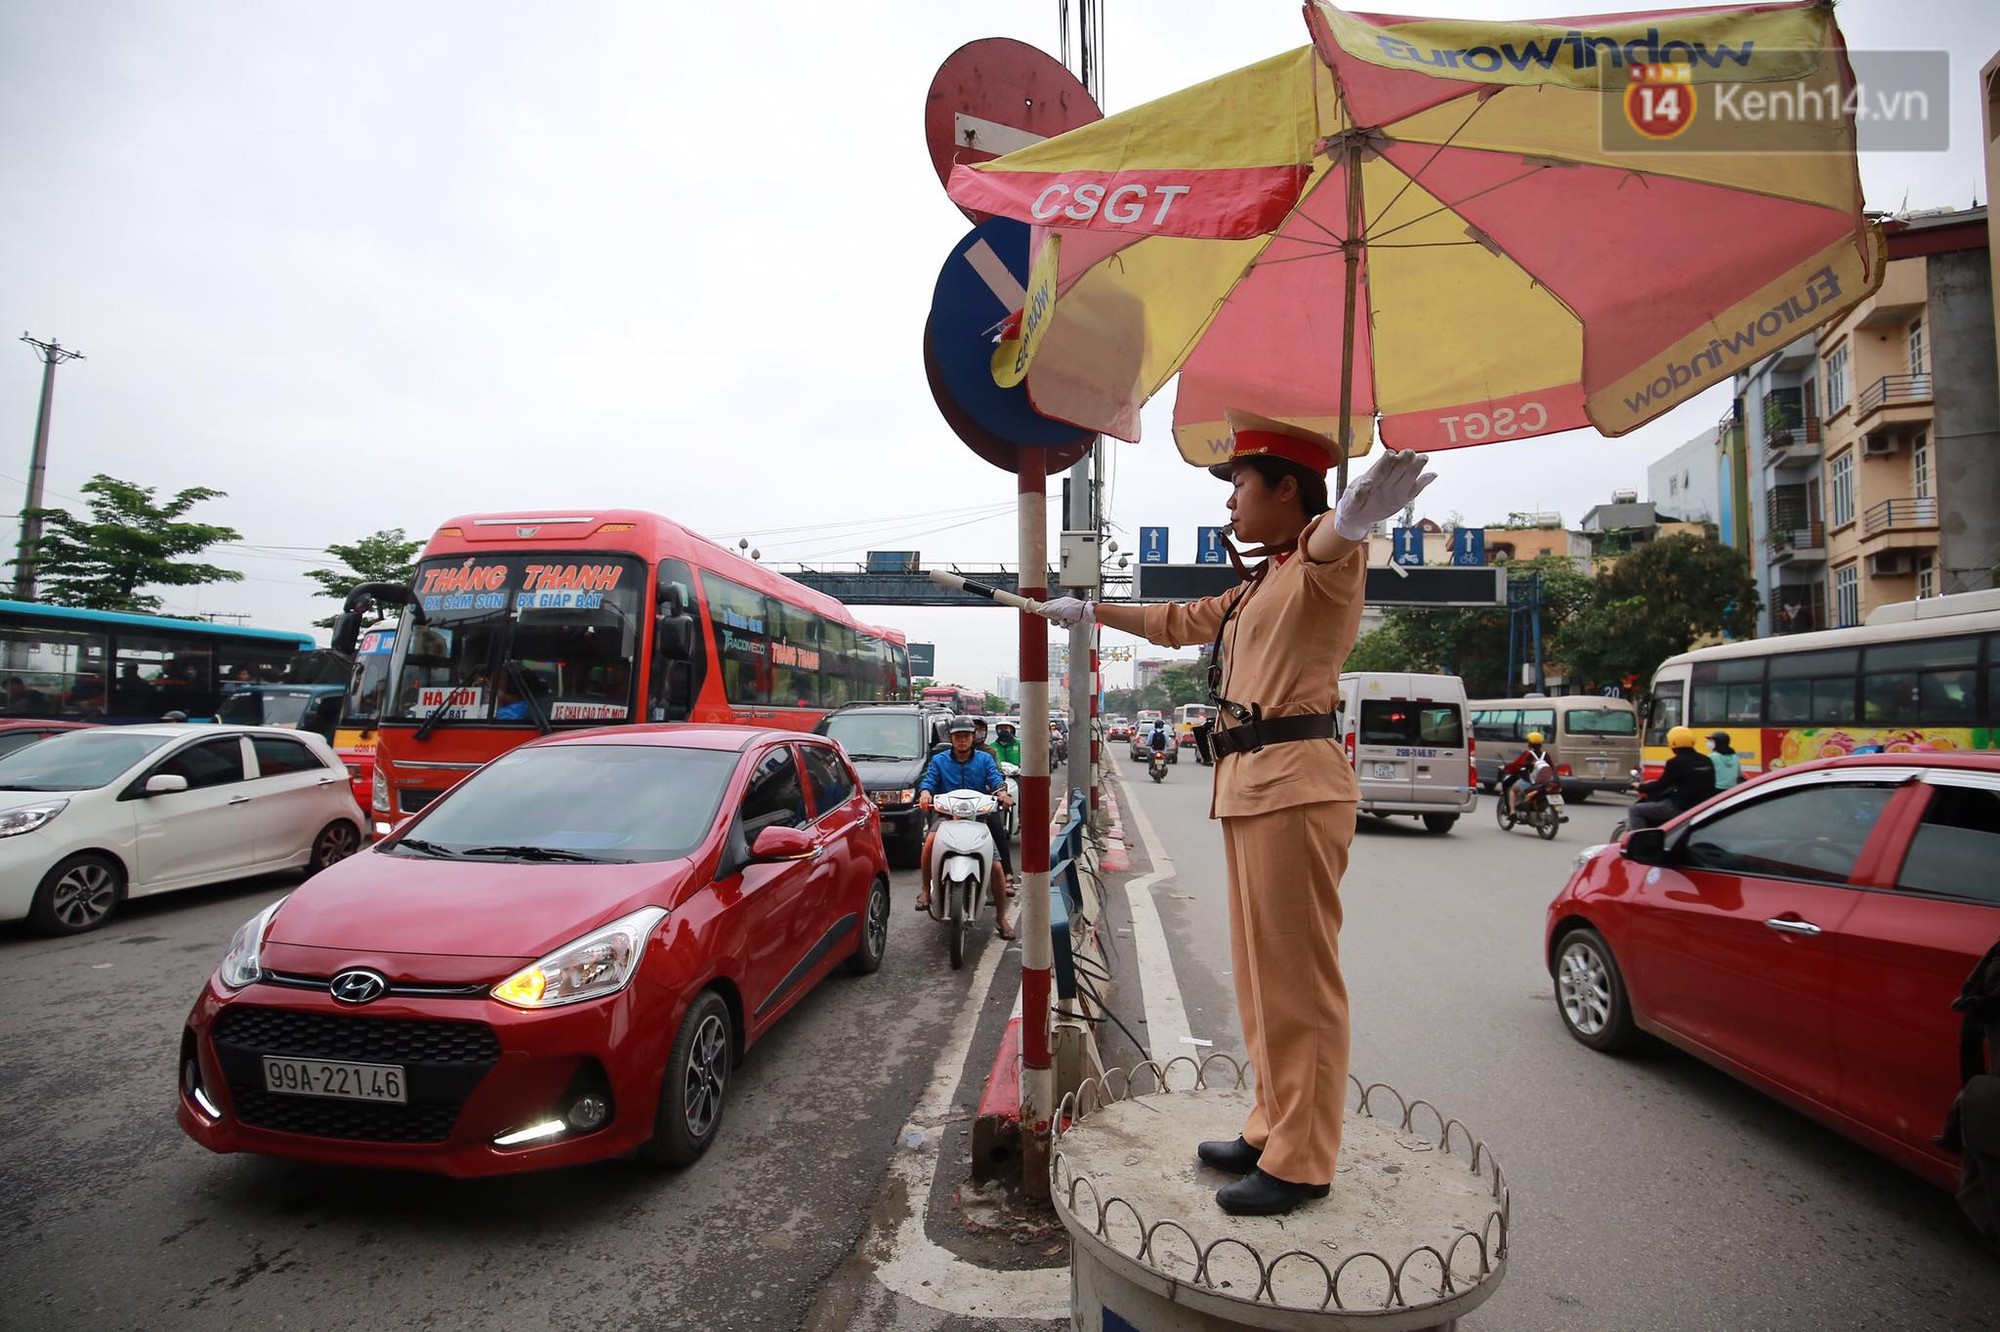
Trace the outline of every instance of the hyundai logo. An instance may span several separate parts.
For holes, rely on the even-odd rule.
[[[517,536],[522,539],[528,539],[536,536],[539,531],[539,526],[525,526],[517,528]]]
[[[339,1002],[357,1005],[370,1003],[384,995],[388,989],[388,983],[382,975],[370,970],[356,969],[337,973],[332,979],[329,987],[332,997]]]

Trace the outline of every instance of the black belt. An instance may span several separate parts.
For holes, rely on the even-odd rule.
[[[1259,714],[1249,722],[1227,728],[1217,727],[1209,738],[1210,748],[1217,757],[1233,753],[1256,752],[1268,745],[1312,739],[1331,738],[1336,735],[1335,717],[1331,714],[1309,714],[1267,718]]]

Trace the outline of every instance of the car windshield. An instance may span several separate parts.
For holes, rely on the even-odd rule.
[[[840,744],[854,760],[914,760],[924,756],[926,749],[922,719],[907,714],[875,715],[857,713],[830,717],[827,722],[825,733]]]
[[[219,721],[234,724],[298,727],[304,721],[315,696],[311,691],[303,689],[244,687],[224,694],[217,716]]]
[[[678,859],[691,853],[709,832],[739,753],[647,745],[590,744],[519,748],[501,756],[450,791],[412,827],[410,838],[389,843],[391,852],[425,855],[471,856],[476,859],[646,861]]]
[[[57,734],[0,758],[0,790],[67,791],[95,789],[109,784],[147,755],[171,742],[172,736],[138,733],[122,728],[102,728]]]
[[[1569,734],[1631,736],[1637,735],[1637,720],[1634,712],[1602,708],[1571,710],[1564,715],[1564,729]]]

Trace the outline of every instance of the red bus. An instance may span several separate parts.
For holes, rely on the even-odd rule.
[[[954,713],[977,714],[985,711],[985,694],[953,685],[935,685],[922,689],[921,701],[942,703]]]
[[[394,639],[378,727],[370,804],[378,825],[391,825],[423,808],[470,771],[526,740],[555,730],[631,722],[684,720],[810,729],[827,711],[846,702],[908,698],[911,684],[906,638],[899,632],[858,622],[836,599],[784,577],[658,515],[632,510],[464,515],[442,524],[422,552],[410,587],[377,600],[407,599]]]

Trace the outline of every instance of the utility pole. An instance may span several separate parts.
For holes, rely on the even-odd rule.
[[[81,352],[62,348],[57,341],[42,342],[24,332],[21,339],[35,348],[43,361],[44,368],[25,504],[21,522],[20,544],[16,566],[15,595],[19,601],[35,600],[37,567],[42,524],[37,512],[42,505],[55,368],[65,361],[84,358]]]

